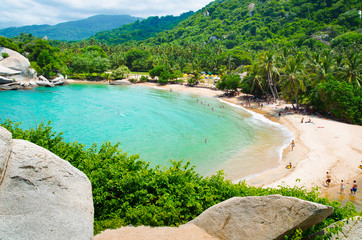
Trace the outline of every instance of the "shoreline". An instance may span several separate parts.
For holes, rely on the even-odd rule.
[[[358,143],[362,142],[362,126],[348,124],[322,118],[312,115],[302,115],[298,114],[290,115],[283,115],[279,120],[277,116],[277,111],[284,109],[289,104],[265,104],[262,110],[258,107],[256,103],[252,103],[250,107],[245,108],[241,97],[219,97],[225,92],[206,88],[190,87],[178,84],[160,85],[146,82],[135,84],[141,86],[155,87],[159,89],[172,90],[191,93],[205,96],[218,98],[246,109],[262,115],[271,121],[276,122],[286,127],[289,131],[293,133],[296,145],[292,152],[290,146],[286,147],[283,151],[282,157],[278,167],[267,170],[250,177],[245,181],[249,185],[259,187],[278,187],[278,185],[283,185],[304,187],[309,190],[315,187],[319,187],[321,194],[335,200],[348,200],[362,206],[362,191],[357,191],[356,196],[350,196],[349,191],[349,187],[355,178],[361,187],[362,183],[362,170],[357,167],[361,164],[362,156],[362,148]],[[332,174],[332,181],[329,189],[325,185],[325,179],[327,170]],[[346,183],[345,195],[338,194],[341,179]],[[303,117],[305,121],[310,118],[313,123],[300,123]],[[290,162],[293,164],[291,170],[284,167]],[[74,81],[74,83],[87,83],[90,81]],[[100,84],[105,84],[108,82],[104,82]]]

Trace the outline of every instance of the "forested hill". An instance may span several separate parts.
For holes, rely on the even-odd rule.
[[[265,0],[261,0],[257,1],[253,0],[218,0],[209,4],[171,30],[159,33],[156,37],[147,41],[156,44],[167,42],[196,42],[207,43],[215,41],[219,41],[225,46],[230,49],[236,46],[240,46],[245,49],[252,49],[257,50],[264,49],[268,46],[299,46],[306,45],[311,47],[322,42],[329,44],[331,39],[348,31],[356,31],[361,32],[361,20],[360,16],[361,4],[360,0],[291,0],[287,1]]]
[[[157,33],[174,28],[177,24],[186,19],[194,14],[191,10],[190,12],[184,13],[179,16],[167,16],[161,17],[153,16],[155,17],[150,17],[141,21],[137,21],[135,22],[110,31],[99,32],[93,37],[103,43],[112,44],[118,44],[134,40],[138,41],[147,39],[148,38],[156,36]]]
[[[7,37],[14,37],[19,35],[22,33],[28,33],[32,34],[37,37],[42,37],[47,36],[48,39],[59,40],[73,41],[85,39],[100,31],[110,30],[142,19],[142,18],[125,15],[97,15],[82,20],[72,21],[61,23],[54,25],[37,25],[18,27],[5,28],[0,30],[0,35]]]

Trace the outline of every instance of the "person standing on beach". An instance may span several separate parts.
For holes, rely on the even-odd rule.
[[[341,180],[341,186],[340,190],[341,190],[340,194],[344,194],[345,185],[343,180]]]
[[[327,187],[329,187],[331,180],[331,176],[329,172],[326,173],[326,179],[327,177],[326,183]]]
[[[295,146],[295,144],[294,140],[292,140],[291,145],[291,150],[292,152]]]
[[[358,185],[356,182],[356,180],[354,180],[353,185],[351,189],[351,194],[356,194]]]

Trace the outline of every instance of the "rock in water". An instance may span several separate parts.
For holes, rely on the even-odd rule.
[[[304,229],[319,223],[334,212],[332,207],[290,197],[284,197],[280,195],[272,195],[270,196],[242,197],[235,197],[211,207],[204,212],[190,223],[194,224],[204,230],[211,235],[222,240],[229,240],[252,239],[256,240],[275,239],[281,239],[292,230],[299,228]]]
[[[131,83],[127,80],[118,80],[111,82],[110,85],[131,85]]]
[[[63,160],[57,156],[45,149],[27,141],[21,140],[12,140],[10,157],[3,181],[0,186],[0,239],[9,239],[13,240],[28,239],[40,240],[44,239],[61,239],[88,240],[93,238],[93,205],[91,187],[90,182],[84,173],[75,168],[68,162]],[[0,132],[3,135],[0,141],[8,142],[8,136]]]

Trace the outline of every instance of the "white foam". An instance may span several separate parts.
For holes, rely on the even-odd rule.
[[[272,121],[261,114],[254,112],[236,104],[225,101],[225,100],[220,99],[218,100],[222,102],[233,107],[235,107],[247,112],[252,115],[252,116],[251,120],[255,122],[253,123],[260,124],[265,124],[265,123],[275,127],[279,128],[285,138],[282,145],[276,148],[276,150],[278,154],[278,159],[279,165],[281,162],[282,158],[283,150],[289,146],[291,141],[295,138],[294,137],[293,133],[289,131],[287,127],[278,123]],[[237,183],[244,180],[249,180],[258,176],[266,172],[271,170],[272,169],[268,169],[268,170],[247,176],[241,179],[235,180],[234,179],[233,183]],[[280,165],[277,167],[276,166],[277,169]]]

